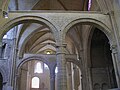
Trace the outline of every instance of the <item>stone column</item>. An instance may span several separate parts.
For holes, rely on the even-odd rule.
[[[2,90],[13,90],[13,87],[7,84],[9,83],[7,81],[3,81],[3,86]]]
[[[112,53],[113,63],[116,77],[116,81],[117,81],[118,88],[120,88],[120,75],[119,68],[120,70],[119,65],[118,57],[117,46],[116,45],[112,45],[111,47]]]
[[[50,90],[55,90],[55,71],[52,71],[50,74]]]
[[[58,75],[57,80],[57,86],[58,90],[67,90],[67,80],[66,67],[65,53],[65,49],[66,45],[62,45],[64,44],[57,46],[57,65],[58,69],[58,73],[57,77]]]
[[[4,58],[7,59],[10,57],[11,47],[11,45],[7,43],[6,46],[4,53]]]

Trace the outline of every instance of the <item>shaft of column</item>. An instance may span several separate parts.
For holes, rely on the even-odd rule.
[[[57,80],[57,89],[60,90],[67,90],[67,80],[66,67],[65,53],[65,46],[63,45],[64,46],[60,45],[62,46],[57,46],[57,65],[58,69]]]
[[[54,72],[50,74],[50,90],[55,90],[55,72]]]

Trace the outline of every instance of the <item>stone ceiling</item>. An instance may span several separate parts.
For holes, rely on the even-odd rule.
[[[74,0],[76,1],[72,0],[10,0],[9,9],[9,11],[20,10],[20,11],[23,10],[60,10],[69,11],[67,10],[72,11],[82,11],[87,10],[87,1],[89,0]],[[24,51],[26,53],[44,53],[46,50],[54,52],[53,53],[53,55],[56,51],[55,46],[55,39],[50,31],[51,31],[48,27],[42,24],[32,23],[24,23],[24,24],[20,26],[20,31],[19,29],[20,33],[18,34],[20,34],[18,38],[19,38],[19,41],[24,38],[24,36],[27,34],[25,33],[30,31],[28,30],[36,30],[36,31],[30,38],[26,44]],[[69,44],[68,47],[69,50],[73,48],[70,48],[73,46],[73,42],[71,44],[71,41],[74,41],[75,41],[77,46],[81,45],[79,44],[81,43],[76,41],[80,41],[81,35],[80,37],[80,32],[77,30],[81,29],[81,26],[76,27],[72,29],[76,31],[71,31],[71,33],[68,33],[68,37],[65,38],[68,39],[69,42],[66,42]],[[71,37],[71,39],[70,41],[69,37]],[[68,51],[69,53],[72,51]],[[71,34],[74,33],[75,35]]]
[[[76,1],[72,0],[10,0],[9,9],[10,10],[71,10],[75,11],[73,10],[77,11],[81,11],[85,9],[84,7],[85,7],[87,0],[74,0]]]

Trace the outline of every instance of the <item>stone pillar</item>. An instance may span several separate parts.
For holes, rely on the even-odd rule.
[[[67,90],[67,80],[66,67],[65,53],[65,49],[66,45],[59,45],[61,46],[57,46],[57,65],[58,69],[58,73],[57,77],[58,75],[57,80],[57,86],[58,90]]]
[[[113,63],[116,77],[116,81],[117,81],[118,88],[120,88],[120,75],[119,68],[120,70],[119,65],[118,57],[117,46],[116,45],[112,45],[111,47],[112,53]]]
[[[7,84],[9,83],[6,81],[3,82],[3,86],[2,90],[13,90],[13,87]]]
[[[7,43],[6,46],[4,53],[4,58],[7,59],[10,57],[11,47],[11,45]]]
[[[55,72],[54,70],[51,74],[50,72],[50,90],[55,90]]]

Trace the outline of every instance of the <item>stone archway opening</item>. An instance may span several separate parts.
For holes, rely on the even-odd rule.
[[[45,23],[41,21],[33,20],[22,20],[15,22],[16,21],[12,21],[15,23],[13,23],[9,26],[4,29],[8,29],[8,28],[11,30],[4,30],[9,32],[4,33],[6,34],[2,33],[4,34],[2,39],[3,47],[0,51],[4,53],[5,49],[7,49],[7,43],[10,43],[15,44],[15,47],[18,48],[18,53],[19,57],[23,58],[24,53],[29,53],[33,52],[37,54],[39,53],[46,54],[55,54],[56,50],[55,49],[55,44],[56,38],[54,37],[54,33],[55,33],[52,27],[49,26]],[[5,56],[9,54],[5,53],[5,55],[0,55],[2,56],[0,57],[7,57],[9,56]],[[10,46],[9,44],[8,46]],[[15,39],[16,38],[18,39]]]
[[[17,82],[18,82],[17,88],[19,89],[17,90],[50,90],[50,71],[48,65],[43,62],[39,60],[31,60],[29,61],[28,61],[23,64],[19,67],[19,77]]]
[[[82,87],[83,90],[87,90],[88,89],[93,90],[92,86],[91,86],[93,79],[91,79],[91,70],[90,65],[91,61],[89,60],[90,58],[91,57],[87,54],[91,53],[89,49],[90,49],[89,46],[90,45],[92,44],[87,42],[91,41],[91,38],[93,37],[89,36],[91,34],[92,35],[91,31],[95,29],[96,28],[97,28],[102,32],[103,32],[107,39],[109,43],[109,45],[113,43],[114,36],[111,32],[110,34],[111,30],[107,27],[106,28],[105,24],[100,22],[89,19],[85,19],[83,20],[77,20],[70,23],[65,29],[65,35],[63,35],[63,40],[64,40],[63,42],[67,44],[66,52],[72,54],[77,54],[77,58],[79,59],[82,64],[81,69],[83,78]],[[111,65],[113,69],[112,70],[114,69],[114,65],[112,63]],[[115,76],[115,72],[114,74],[113,78]],[[111,50],[109,49],[111,48],[107,49],[107,50]],[[110,55],[112,54],[110,53],[109,53]],[[113,62],[112,59],[111,62]],[[107,84],[105,83],[104,83],[105,85]],[[116,84],[116,79],[115,82]],[[106,85],[105,88],[107,87]],[[101,50],[103,50],[102,48]],[[107,57],[109,57],[108,55]],[[76,90],[78,90],[77,88]]]
[[[111,88],[116,88],[118,87],[117,84],[115,72],[113,62],[111,53],[113,52],[110,49],[110,42],[107,37],[102,31],[97,28],[94,28],[92,35],[90,47],[90,61],[88,67],[89,65],[90,71],[90,76],[91,80],[92,90],[97,90],[101,88],[102,90],[113,89]],[[98,85],[99,83],[99,87],[95,85]]]
[[[23,17],[15,18],[14,20],[8,21],[4,28],[2,35],[3,35],[2,39],[2,43],[3,45],[2,49],[0,49],[1,52],[5,52],[0,56],[4,59],[6,59],[10,58],[10,54],[11,52],[14,54],[11,54],[15,56],[13,57],[17,57],[17,54],[19,59],[20,60],[25,57],[29,54],[39,55],[49,55],[56,54],[56,49],[55,47],[56,43],[55,32],[57,32],[57,31],[53,25],[51,23],[44,19],[39,17],[31,16],[27,16]],[[30,65],[28,65],[28,64],[33,61],[29,61],[20,67],[25,69],[20,72],[21,77],[16,77],[18,81],[14,82],[13,80],[10,82],[17,86],[13,87],[16,89],[22,90],[26,90],[27,87],[30,90],[31,90],[30,85],[28,81],[21,80],[21,78],[26,78],[30,80],[29,78],[28,71],[27,72],[28,66],[30,69]],[[44,88],[49,90],[50,88],[50,84],[49,79],[50,81],[50,74],[49,69],[48,69],[47,65],[43,63],[44,65],[43,69],[46,70],[43,74],[45,74],[47,80],[44,80],[48,82],[46,83],[40,81],[42,80],[39,80],[41,84],[39,88],[40,89]],[[10,72],[13,74],[17,73],[16,72],[14,67],[14,70]],[[21,89],[19,89],[23,87],[25,88]],[[19,61],[15,61],[14,63],[17,62]],[[13,49],[13,51],[15,51],[16,52],[12,52]],[[47,88],[44,86],[48,86]],[[12,65],[11,62],[10,65]],[[18,53],[17,51],[18,49]],[[13,59],[12,57],[11,59]],[[44,76],[43,78],[45,78]],[[44,81],[43,79],[42,81]],[[10,52],[7,52],[8,51]],[[15,79],[15,76],[14,77]]]
[[[65,42],[67,45],[65,49],[66,49],[65,52],[66,54],[75,55],[76,55],[77,59],[76,61],[74,60],[70,60],[69,62],[69,58],[66,65],[67,77],[67,82],[68,90],[83,90],[82,83],[83,83],[82,80],[82,67],[81,69],[82,65],[79,63],[81,63],[80,50],[82,50],[82,37],[81,24],[80,26],[76,25],[72,26],[66,34],[65,41]],[[75,62],[77,63],[74,63]]]

